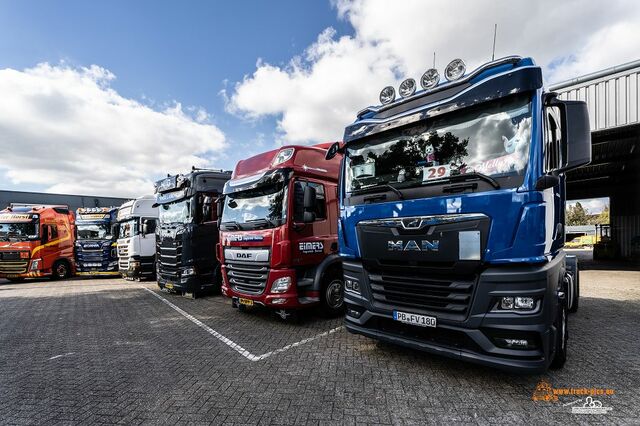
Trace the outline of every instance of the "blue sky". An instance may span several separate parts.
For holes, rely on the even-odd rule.
[[[355,112],[377,101],[380,88],[408,77],[418,78],[431,64],[433,52],[437,51],[437,67],[441,69],[454,57],[464,58],[470,69],[490,59],[494,24],[498,24],[496,57],[517,54],[534,57],[550,83],[637,59],[640,51],[640,3],[633,0],[562,1],[461,0],[437,1],[433,0],[219,1],[0,1],[0,163],[0,189],[126,196],[136,196],[153,191],[152,181],[168,173],[185,172],[191,165],[232,169],[238,160],[284,144],[308,144],[341,139],[343,128],[353,120]]]
[[[31,67],[41,62],[56,64],[63,61],[73,66],[85,66],[96,64],[109,70],[117,76],[111,86],[125,97],[159,103],[178,101],[184,105],[201,106],[213,115],[213,122],[224,130],[230,142],[253,141],[259,132],[270,138],[276,118],[269,117],[249,123],[225,112],[223,98],[218,94],[225,86],[241,80],[245,74],[253,73],[258,57],[272,63],[284,63],[314,41],[323,29],[330,26],[346,33],[352,29],[343,21],[339,21],[330,3],[323,1],[230,1],[226,2],[202,1],[176,2],[164,1],[112,1],[100,3],[91,1],[0,1],[0,68],[8,67],[18,69]]]

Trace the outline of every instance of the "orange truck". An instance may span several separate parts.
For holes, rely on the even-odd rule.
[[[14,204],[0,211],[0,278],[5,278],[11,281],[20,281],[26,278],[47,277],[54,279],[69,278],[75,270],[74,255],[75,233],[75,219],[73,214],[66,205],[42,205]]]

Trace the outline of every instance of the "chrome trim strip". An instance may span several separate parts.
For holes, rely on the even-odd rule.
[[[386,227],[401,227],[408,230],[416,230],[427,226],[458,222],[473,220],[480,220],[489,218],[485,214],[479,213],[468,213],[464,214],[451,214],[437,215],[421,216],[401,217],[385,218],[360,221],[356,225]]]

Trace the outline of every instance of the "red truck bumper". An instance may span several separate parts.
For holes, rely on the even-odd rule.
[[[318,292],[306,292],[303,297],[298,293],[295,278],[295,271],[290,269],[274,270],[270,271],[264,291],[260,294],[247,294],[236,291],[230,284],[227,275],[226,267],[222,264],[223,280],[221,290],[222,294],[245,306],[261,306],[276,309],[300,309],[315,305],[319,300],[319,296]],[[287,291],[283,293],[271,293],[271,286],[276,279],[288,276],[292,277],[292,283]]]

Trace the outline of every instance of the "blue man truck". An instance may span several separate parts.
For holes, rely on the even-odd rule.
[[[118,270],[117,245],[116,218],[118,207],[93,207],[91,208],[77,208],[76,213],[76,241],[75,245],[76,273],[82,276],[116,276],[120,274]]]
[[[399,85],[399,99],[390,85],[380,92],[381,105],[360,110],[354,123],[346,127],[343,144],[336,143],[327,151],[327,158],[344,152],[340,176],[339,251],[343,261],[347,331],[376,339],[458,359],[512,371],[533,373],[563,366],[567,357],[568,313],[578,308],[579,282],[577,259],[564,253],[565,231],[565,172],[591,162],[591,152],[588,113],[584,102],[564,101],[544,89],[541,70],[531,58],[508,57],[485,64],[467,75],[463,60],[453,60],[443,72],[447,81],[441,84],[438,70],[428,69],[420,80],[423,90],[416,91],[416,81],[408,78]]]

